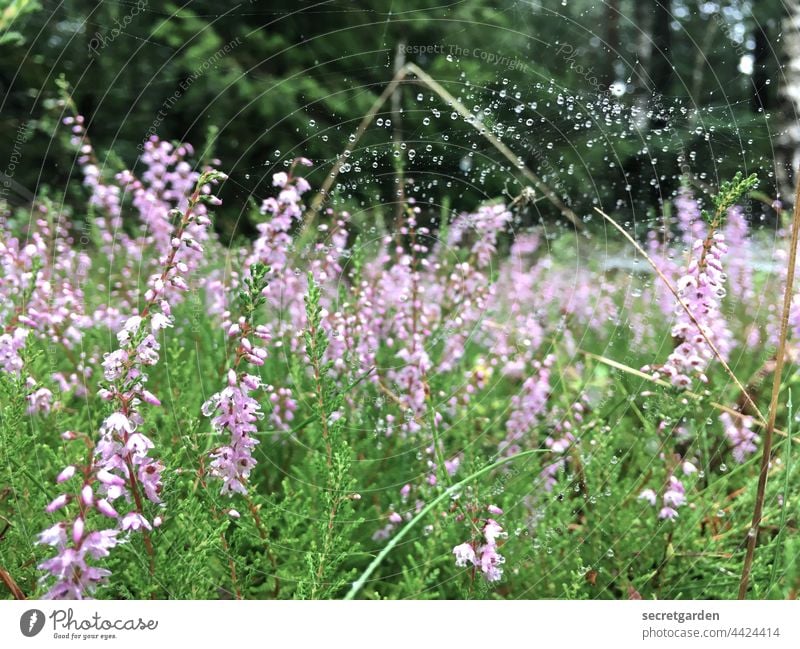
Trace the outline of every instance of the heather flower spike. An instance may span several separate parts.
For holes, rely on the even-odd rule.
[[[663,365],[643,368],[652,371],[654,378],[665,378],[678,388],[685,389],[691,386],[693,379],[698,379],[705,384],[709,381],[706,371],[718,352],[725,361],[733,346],[733,335],[723,314],[722,301],[726,294],[725,285],[727,278],[724,268],[724,258],[728,250],[722,225],[730,209],[743,194],[752,190],[758,184],[755,175],[744,179],[738,173],[732,181],[723,183],[718,194],[712,199],[716,210],[712,213],[703,211],[702,215],[709,227],[704,237],[692,241],[690,260],[684,272],[677,282],[677,291],[682,304],[675,305],[675,322],[671,333],[678,343]]]
[[[202,197],[208,197],[209,184],[225,177],[218,172],[206,172],[200,176],[180,218],[174,237],[176,242],[162,258],[160,271],[150,276],[143,309],[127,318],[117,332],[118,349],[106,355],[102,365],[107,384],[102,387],[102,398],[111,403],[112,411],[101,424],[99,441],[84,438],[91,451],[90,462],[81,470],[83,481],[77,492],[61,494],[46,507],[49,514],[68,507],[68,519],[49,528],[39,536],[39,542],[55,547],[58,554],[38,566],[55,580],[46,597],[60,599],[80,599],[90,596],[96,587],[106,579],[110,572],[87,563],[88,559],[102,559],[117,545],[119,533],[151,532],[154,526],[145,513],[145,499],[156,506],[161,504],[163,463],[151,456],[155,444],[140,428],[144,421],[140,411],[141,402],[155,404],[159,400],[145,388],[148,369],[158,362],[160,346],[157,337],[172,321],[169,297],[172,290],[186,290],[185,274],[189,267],[181,259],[186,250],[202,250],[196,236],[211,224],[204,211],[198,211]],[[118,528],[91,530],[87,514],[93,509],[103,516],[102,520],[117,521]],[[58,475],[57,482],[66,483],[78,472],[71,464]],[[145,546],[152,555],[149,537],[145,536]]]
[[[247,482],[256,461],[252,454],[252,448],[260,442],[252,437],[257,431],[256,422],[263,417],[260,403],[250,394],[263,388],[260,377],[239,370],[242,363],[257,366],[262,365],[267,355],[266,349],[252,342],[251,337],[259,338],[258,329],[253,322],[258,309],[265,301],[263,292],[267,285],[268,268],[264,264],[256,263],[251,266],[249,275],[244,278],[243,286],[239,293],[239,299],[242,315],[237,322],[228,328],[228,335],[234,344],[235,358],[227,374],[227,386],[210,397],[203,406],[203,415],[213,417],[212,424],[215,431],[229,435],[227,443],[211,451],[211,474],[222,481],[221,494],[231,496],[235,493],[247,494]]]

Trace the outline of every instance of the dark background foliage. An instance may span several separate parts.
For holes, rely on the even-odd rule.
[[[320,183],[402,58],[419,65],[456,97],[583,218],[596,203],[644,218],[686,178],[702,189],[741,170],[760,173],[764,194],[774,198],[789,183],[785,165],[795,147],[785,129],[795,111],[781,90],[790,83],[783,76],[785,15],[779,1],[609,0],[463,1],[407,0],[403,2],[348,1],[176,2],[12,1],[1,14],[0,66],[2,148],[11,151],[21,126],[27,135],[10,183],[9,200],[23,204],[46,186],[61,187],[76,175],[73,152],[57,137],[56,78],[63,73],[89,123],[89,132],[109,171],[136,164],[137,149],[152,127],[163,138],[193,142],[200,158],[213,126],[218,130],[213,150],[231,176],[220,228],[228,233],[251,230],[243,211],[249,196],[266,196],[271,175],[298,154],[315,160],[314,180]],[[429,89],[411,81],[385,105],[352,155],[352,167],[337,186],[337,197],[357,210],[396,200],[398,166],[405,168],[406,193],[436,205],[453,198],[460,204],[518,192],[524,182],[488,142]],[[540,200],[535,215],[556,220],[559,211]],[[83,194],[75,182],[69,184],[74,199]],[[402,57],[397,52],[403,44],[411,50]],[[399,151],[392,138],[406,142]]]

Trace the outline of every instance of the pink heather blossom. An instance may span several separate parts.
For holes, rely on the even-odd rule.
[[[4,335],[11,334],[13,346],[17,346],[27,333],[15,333],[21,328],[38,338],[63,345],[70,350],[82,340],[82,332],[91,322],[86,313],[84,295],[81,287],[86,283],[91,262],[88,254],[78,248],[68,230],[73,226],[65,215],[51,213],[52,209],[45,204],[37,204],[34,209],[25,242],[13,235],[4,219],[0,218],[0,322],[4,322]],[[6,371],[18,372],[20,368],[5,367],[0,350],[0,365]],[[23,295],[27,300],[25,304],[19,302]]]
[[[144,516],[137,512],[130,512],[122,518],[120,526],[123,531],[130,530],[136,531],[142,529],[152,530],[152,525]]]
[[[218,413],[212,420],[213,428],[219,432],[227,432],[231,435],[229,444],[216,448],[211,454],[211,474],[223,481],[221,494],[231,496],[235,493],[247,494],[246,481],[257,461],[252,457],[252,448],[259,443],[251,435],[257,431],[255,423],[261,416],[260,404],[249,395],[249,388],[243,383],[235,382],[213,396],[203,405],[203,414],[209,416]]]
[[[678,509],[687,504],[686,494],[684,485],[678,478],[671,474],[668,478],[661,497],[662,505],[658,513],[658,518],[664,520],[675,520],[678,516]],[[657,501],[657,494],[653,489],[647,488],[640,493],[638,498],[647,502],[652,506],[656,507]]]
[[[453,554],[455,555],[457,567],[465,567],[468,565],[477,565],[478,561],[474,549],[470,543],[463,543],[453,548]]]
[[[647,501],[651,506],[656,506],[657,497],[657,493],[652,489],[649,488],[645,489],[639,494],[638,499]]]
[[[675,323],[672,329],[672,336],[680,342],[663,365],[650,368],[655,378],[664,377],[677,387],[688,388],[694,377],[704,382],[708,381],[706,370],[715,356],[706,338],[712,342],[719,353],[726,359],[733,345],[732,335],[721,309],[721,299],[725,294],[725,276],[722,265],[722,259],[727,249],[722,232],[712,233],[706,240],[695,240],[692,249],[692,258],[685,273],[678,281],[677,290],[683,304],[689,309],[697,325],[682,306],[678,305],[675,311]]]
[[[60,509],[66,505],[69,499],[67,495],[61,494],[48,504],[46,508],[46,513],[52,513]]]
[[[4,333],[0,336],[0,367],[5,372],[17,374],[23,369],[23,362],[19,352],[24,348],[26,339],[30,331],[23,328],[15,328],[12,334]]]
[[[264,290],[264,295],[273,309],[278,310],[286,306],[294,305],[295,315],[302,306],[302,295],[305,289],[304,279],[295,274],[289,266],[290,249],[293,243],[290,231],[303,215],[302,196],[308,188],[308,184],[301,178],[296,177],[291,173],[280,172],[273,177],[273,185],[281,189],[277,198],[271,197],[263,200],[261,211],[268,219],[257,226],[259,235],[253,245],[252,251],[243,262],[246,268],[260,262],[270,268],[270,281]],[[279,336],[292,325],[291,321],[275,332]]]
[[[202,406],[202,413],[207,417],[213,417],[211,424],[215,431],[229,435],[228,443],[211,451],[211,475],[222,480],[221,494],[231,496],[235,493],[247,494],[247,481],[256,463],[251,450],[260,442],[252,437],[258,429],[255,423],[264,417],[259,402],[250,393],[265,388],[259,376],[237,371],[241,363],[259,366],[267,355],[266,349],[252,342],[251,337],[261,340],[265,338],[263,330],[253,326],[244,316],[237,321],[227,327],[228,335],[236,344],[236,357],[232,367],[227,372],[227,387],[211,396]],[[295,406],[286,404],[290,399],[290,393],[283,393],[283,405],[287,413],[291,413]],[[274,402],[273,421],[284,422],[276,411],[279,399]],[[290,420],[290,415],[284,414]]]
[[[701,215],[701,211],[697,201],[690,190],[686,187],[682,187],[674,201],[675,204],[678,227],[682,242],[687,246],[691,246],[697,239],[703,240],[707,235],[707,227]]]
[[[110,518],[117,518],[118,514],[111,504],[105,499],[100,499],[97,503],[96,507],[101,514]]]
[[[549,354],[542,362],[537,361],[533,362],[534,373],[524,381],[518,394],[514,395],[511,400],[511,413],[506,423],[507,434],[505,439],[500,445],[500,451],[508,455],[512,455],[520,451],[520,444],[529,436],[545,412],[550,390],[550,378],[551,368],[555,360],[555,356]]]
[[[659,518],[666,520],[675,520],[678,516],[678,512],[673,508],[669,506],[663,506],[659,512]]]
[[[685,490],[682,483],[674,476],[670,476],[667,488],[663,495],[663,504],[676,508],[684,505],[686,501],[685,494]]]
[[[88,559],[98,559],[108,556],[109,552],[117,543],[118,529],[98,530],[87,529],[86,516],[93,507],[108,517],[110,505],[104,500],[97,501],[92,484],[96,468],[93,457],[90,465],[85,467],[68,466],[57,476],[56,483],[63,484],[79,473],[83,475],[85,481],[77,492],[72,494],[62,493],[45,509],[50,514],[74,503],[78,503],[78,508],[64,520],[53,525],[39,534],[37,543],[55,547],[58,554],[37,566],[54,580],[44,598],[49,599],[82,599],[91,595],[96,587],[105,581],[110,571],[88,564]],[[46,577],[42,577],[42,584],[50,580]]]
[[[197,239],[205,239],[203,233],[209,222],[199,198],[208,191],[208,183],[198,184],[182,214],[174,234],[177,241],[160,259],[161,270],[150,277],[143,309],[124,320],[117,330],[119,348],[107,354],[103,361],[104,377],[109,384],[101,387],[100,396],[116,406],[103,422],[90,464],[81,470],[84,480],[78,494],[60,494],[45,508],[50,514],[75,502],[79,507],[71,519],[45,531],[38,542],[57,547],[58,555],[38,566],[56,580],[46,597],[80,599],[89,595],[111,573],[107,570],[87,565],[87,555],[95,559],[103,558],[116,545],[118,532],[152,531],[153,527],[140,509],[140,500],[131,498],[131,494],[141,492],[151,503],[160,504],[162,463],[149,456],[154,444],[140,428],[144,420],[139,410],[142,402],[154,404],[159,400],[143,387],[147,381],[146,368],[158,362],[159,343],[149,331],[154,316],[158,314],[156,331],[171,323],[170,297],[176,290],[185,290],[187,286],[180,274],[189,271],[188,256],[180,254],[185,250],[203,251]],[[104,518],[118,521],[119,529],[89,530],[86,524],[86,513],[94,507]],[[78,471],[71,465],[58,475],[59,484],[68,480]],[[121,515],[113,505],[115,501],[126,503],[125,510]],[[79,438],[75,432],[68,431],[61,436],[69,440]],[[219,173],[203,176],[213,182],[224,176]],[[72,546],[65,535],[67,527],[71,530]]]
[[[498,582],[502,577],[503,570],[502,565],[505,561],[504,557],[498,553],[497,541],[507,535],[495,519],[486,519],[482,528],[483,542],[478,544],[466,542],[454,547],[452,551],[456,560],[456,566],[465,567],[470,564],[478,568],[483,574],[487,582]]]
[[[59,552],[54,558],[44,561],[38,567],[55,579],[55,583],[45,595],[44,599],[84,599],[87,595],[91,595],[97,586],[105,581],[111,571],[90,565],[87,561],[89,558],[98,559],[108,556],[109,551],[117,545],[117,530],[94,531],[87,534],[84,532],[82,518],[77,518],[71,539],[74,545],[69,546],[66,534],[66,525],[59,523],[40,534],[38,543],[54,546]]]
[[[76,470],[75,466],[71,465],[63,469],[58,475],[56,479],[56,483],[60,484],[68,480],[75,475]]]
[[[721,413],[720,418],[726,436],[732,447],[732,454],[736,461],[740,463],[744,462],[748,455],[756,452],[759,438],[756,432],[752,429],[753,425],[753,418],[749,416],[739,417],[735,417],[728,413]]]
[[[41,387],[28,394],[26,398],[28,402],[27,412],[30,414],[35,413],[46,413],[50,412],[53,400],[53,393],[47,388]],[[29,378],[29,383],[34,383],[36,382]]]
[[[34,338],[72,350],[81,342],[84,330],[92,323],[87,315],[82,287],[86,283],[91,262],[86,252],[79,250],[69,232],[72,225],[66,215],[51,213],[52,209],[43,203],[34,206],[24,240],[13,233],[4,216],[0,213],[0,324],[0,371],[23,377],[27,388],[28,412],[46,414],[58,405],[50,388],[24,370],[22,353],[28,338]],[[70,391],[79,394],[80,381],[62,384],[62,398]],[[81,359],[75,370],[75,376],[89,372]]]
[[[743,209],[738,206],[733,206],[728,210],[724,229],[726,245],[735,253],[730,255],[726,265],[727,278],[731,293],[747,308],[759,302],[753,300],[755,294],[754,283],[755,261],[754,252],[750,235],[750,230]]]

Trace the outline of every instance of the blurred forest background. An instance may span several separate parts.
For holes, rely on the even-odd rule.
[[[57,104],[59,75],[68,83],[108,173],[136,163],[138,147],[150,132],[195,144],[199,159],[210,143],[228,174],[220,230],[228,234],[253,231],[244,207],[270,193],[270,176],[299,154],[315,161],[311,179],[319,185],[353,136],[360,121],[404,62],[416,63],[473,113],[480,128],[501,140],[578,215],[588,221],[595,204],[648,221],[686,180],[702,191],[739,171],[759,173],[764,200],[752,218],[772,219],[771,199],[790,201],[791,167],[800,147],[796,121],[800,96],[799,3],[776,0],[454,0],[339,0],[312,2],[275,0],[230,2],[0,0],[1,158],[6,200],[20,206],[48,188],[68,187],[68,201],[77,206],[85,200]],[[470,209],[484,197],[516,196],[527,181],[480,133],[426,86],[410,78],[385,103],[344,166],[336,184],[337,198],[357,211],[392,201],[399,191],[440,208],[451,204]],[[532,218],[557,220],[560,212],[548,201],[537,201]]]

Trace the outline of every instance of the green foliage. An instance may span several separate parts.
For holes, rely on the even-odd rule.
[[[731,180],[722,183],[718,192],[712,196],[712,202],[715,208],[713,213],[703,210],[702,215],[705,220],[714,228],[718,227],[723,223],[728,210],[738,202],[745,196],[757,188],[759,182],[756,173],[744,178],[741,172],[737,172]]]
[[[438,428],[431,396],[424,433],[433,437],[438,483],[422,486],[419,504],[404,503],[411,517],[386,541],[375,537],[390,511],[400,511],[400,487],[422,481],[420,441],[378,430],[386,416],[407,417],[366,368],[349,364],[346,380],[334,373],[321,311],[328,298],[344,305],[357,298],[364,268],[391,218],[390,205],[361,210],[375,196],[398,196],[398,176],[408,179],[407,192],[441,208],[426,213],[446,241],[451,207],[520,191],[513,167],[428,87],[407,84],[396,93],[401,119],[384,106],[350,159],[371,172],[339,177],[331,205],[355,204],[357,236],[338,295],[326,296],[310,275],[301,348],[276,347],[259,372],[265,383],[291,386],[299,404],[290,432],[263,428],[247,498],[223,498],[208,479],[207,454],[217,443],[199,409],[206,395],[217,390],[231,359],[217,320],[205,313],[202,291],[175,309],[178,326],[163,332],[164,360],[147,380],[165,407],[148,410],[143,423],[164,461],[166,501],[151,560],[139,535],[108,557],[115,579],[96,594],[102,598],[505,598],[713,598],[734,596],[756,491],[757,458],[731,466],[709,392],[689,397],[658,386],[645,398],[636,369],[652,361],[652,342],[669,340],[669,322],[652,322],[640,348],[630,343],[632,323],[621,323],[609,340],[582,331],[581,348],[621,360],[633,373],[557,348],[559,378],[547,400],[566,411],[582,393],[593,396],[567,464],[547,491],[540,478],[553,421],[538,422],[531,434],[532,449],[508,462],[496,458],[511,400],[520,391],[520,380],[498,374],[444,431]],[[667,51],[676,72],[693,71],[688,88],[680,74],[653,75],[664,56],[639,57],[636,43],[659,31],[655,18],[631,0],[619,5],[635,18],[621,25],[618,44],[586,36],[585,24],[602,24],[604,3],[576,0],[554,13],[537,2],[516,4],[501,13],[477,0],[446,6],[432,0],[414,0],[398,15],[357,3],[358,11],[308,12],[287,1],[247,3],[220,16],[218,3],[166,4],[131,18],[122,37],[108,38],[132,5],[77,0],[46,9],[29,0],[12,0],[0,11],[0,56],[17,75],[7,82],[1,132],[33,131],[14,178],[21,187],[38,187],[42,167],[76,215],[86,215],[88,237],[99,248],[94,207],[85,208],[85,192],[74,178],[74,147],[53,146],[53,134],[67,142],[62,111],[83,113],[105,177],[137,163],[138,147],[158,117],[159,136],[203,143],[201,160],[237,160],[217,225],[225,240],[253,227],[265,177],[301,154],[318,161],[321,181],[393,73],[397,44],[442,47],[437,55],[414,52],[407,55],[477,115],[484,131],[500,139],[579,213],[602,201],[661,218],[654,206],[683,178],[726,177],[704,218],[717,227],[730,207],[757,187],[755,175],[732,174],[735,168],[773,167],[768,112],[780,104],[753,106],[754,79],[740,72],[733,33],[699,2],[665,27],[682,32]],[[0,564],[29,598],[43,594],[36,566],[48,553],[35,539],[54,519],[44,512],[58,471],[87,450],[60,443],[66,429],[94,435],[109,407],[94,394],[68,397],[50,412],[28,415],[24,379],[0,371]],[[789,402],[778,414],[788,436],[776,448],[752,580],[754,597],[789,597],[800,587],[797,509],[800,486],[792,408],[800,377],[785,380]],[[488,502],[503,508],[505,576],[495,585],[454,566],[452,548],[477,532],[462,508]],[[637,494],[668,479],[659,457],[676,451],[697,460],[701,472],[685,480],[690,503],[675,522],[662,522]],[[453,395],[484,362],[481,342],[470,339],[454,371],[430,378],[430,395]],[[24,360],[43,385],[57,392],[52,373],[74,370],[76,362],[31,339]],[[252,324],[267,307],[263,294],[271,270],[256,264],[242,282],[238,310]],[[783,8],[769,0],[736,20],[744,33],[777,35]],[[544,232],[553,267],[575,267],[575,238]],[[736,373],[754,376],[768,359],[766,349],[751,349],[737,357]],[[557,214],[539,199],[514,215],[516,228]],[[101,258],[93,266],[108,288],[122,280],[122,269]],[[557,305],[540,317],[559,324],[552,343],[574,334]],[[110,350],[109,332],[97,328],[86,334],[86,349]],[[462,450],[462,472],[454,479],[443,470],[445,451]],[[724,403],[733,403],[737,395],[721,373],[710,377]],[[627,91],[610,113],[608,85],[624,79]],[[25,205],[11,220],[22,229],[29,218],[26,195],[8,199]],[[779,71],[779,61],[766,59],[757,68],[767,79]],[[241,195],[249,196],[251,223],[239,224]],[[105,301],[102,285],[85,286],[89,303]],[[378,362],[395,358],[386,341],[379,341]],[[318,235],[312,230],[297,239],[300,252]],[[432,361],[441,362],[444,344],[430,345]],[[199,184],[226,180],[217,173],[205,173]],[[700,66],[691,42],[705,43]],[[13,307],[24,313],[30,288]],[[759,199],[766,201],[778,192],[773,185]],[[481,52],[507,61],[489,64]]]
[[[188,301],[174,311],[178,323],[200,318],[190,331],[165,331],[164,361],[151,376],[147,387],[162,397],[163,408],[148,409],[144,427],[153,438],[166,467],[163,524],[153,533],[154,573],[140,537],[135,536],[107,559],[115,578],[97,596],[135,598],[316,598],[343,597],[380,554],[380,560],[355,596],[367,598],[627,598],[635,592],[645,598],[731,597],[735,594],[756,487],[758,458],[734,465],[726,457],[718,424],[707,416],[708,398],[681,400],[665,388],[642,400],[640,379],[597,362],[586,362],[580,380],[564,377],[551,394],[552,403],[567,407],[580,391],[596,396],[576,434],[576,464],[559,473],[551,492],[540,489],[543,447],[491,471],[509,399],[520,390],[515,380],[500,379],[440,437],[444,449],[467,449],[455,487],[432,487],[425,500],[433,506],[415,514],[415,522],[396,542],[372,540],[400,486],[417,478],[413,466],[417,445],[399,438],[383,439],[373,434],[378,416],[395,409],[361,373],[345,386],[332,377],[324,352],[329,342],[321,321],[321,290],[312,279],[308,286],[305,349],[291,355],[290,369],[275,357],[261,371],[265,381],[277,382],[289,374],[300,405],[290,435],[262,435],[248,499],[221,497],[204,470],[208,450],[217,444],[199,410],[205,396],[218,388],[229,357],[216,323]],[[35,543],[36,534],[53,522],[43,507],[54,495],[53,477],[68,462],[84,451],[58,441],[61,430],[96,431],[106,406],[98,400],[70,399],[58,410],[34,416],[27,414],[24,383],[16,376],[0,372],[0,563],[29,598],[41,594],[36,566],[49,554]],[[792,430],[778,443],[765,506],[765,524],[753,571],[753,597],[786,597],[798,583],[796,516],[799,479]],[[490,501],[505,510],[502,521],[510,536],[500,548],[507,561],[503,580],[493,585],[454,566],[451,550],[470,532],[445,506],[456,492],[463,503]],[[685,480],[690,503],[674,523],[659,521],[651,507],[636,497],[643,488],[663,481],[663,465],[653,459],[677,445],[685,456],[698,457],[699,474]],[[69,369],[70,359],[50,355],[45,344],[31,340],[25,359],[37,376],[47,377],[46,368]],[[258,301],[266,270],[254,268],[243,305]],[[462,378],[458,372],[438,378],[432,392],[452,390]],[[647,363],[649,352],[619,354],[633,368]],[[673,428],[658,430],[662,420],[686,427],[689,441],[682,441]],[[470,347],[462,366],[474,367],[482,350]],[[787,389],[795,399],[800,378],[787,378]],[[545,421],[533,433],[540,441],[550,433]],[[782,408],[779,419],[793,421],[793,415]],[[569,263],[567,246],[558,263]]]
[[[258,308],[264,304],[265,300],[263,295],[263,291],[268,284],[267,276],[269,272],[269,268],[264,264],[258,263],[251,265],[249,275],[244,278],[242,288],[238,293],[240,311],[247,321],[252,323],[253,317]]]
[[[314,519],[310,541],[311,550],[306,557],[307,572],[298,585],[298,597],[320,599],[333,597],[340,593],[349,580],[350,570],[347,564],[356,547],[351,540],[352,531],[360,521],[353,519],[353,500],[357,483],[351,476],[352,452],[345,437],[344,395],[337,383],[329,377],[333,361],[324,361],[324,355],[329,343],[322,326],[320,300],[322,291],[309,272],[306,302],[307,329],[304,333],[306,353],[313,375],[312,396],[312,410],[318,425],[314,429],[319,436],[313,459],[313,475],[325,477],[317,487],[318,493],[312,510]]]

